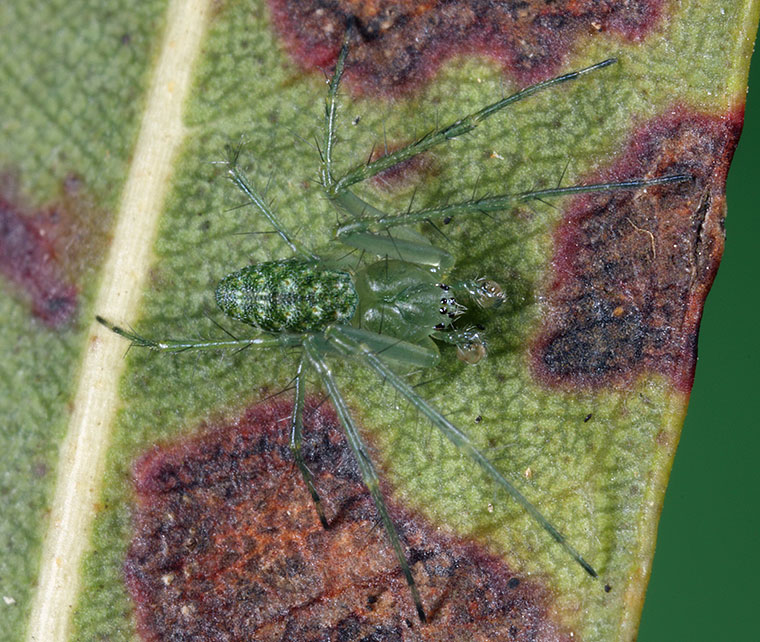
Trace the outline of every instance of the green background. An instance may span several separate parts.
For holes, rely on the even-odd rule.
[[[713,288],[708,297],[700,331],[698,364],[692,395],[664,504],[652,574],[644,609],[638,642],[699,641],[731,642],[760,640],[756,616],[760,600],[760,466],[756,460],[760,449],[760,423],[756,406],[760,347],[758,335],[760,231],[758,180],[760,176],[760,54],[755,53],[751,71],[745,125],[728,179],[726,251]]]

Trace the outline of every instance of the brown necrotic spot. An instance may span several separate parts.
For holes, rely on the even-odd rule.
[[[136,502],[134,532],[125,565],[126,581],[136,607],[139,634],[146,640],[308,641],[327,640],[496,640],[541,641],[574,639],[550,618],[550,591],[535,581],[519,580],[501,561],[471,543],[441,535],[433,525],[394,502],[384,487],[392,518],[397,525],[430,620],[423,626],[417,619],[407,587],[353,459],[331,410],[307,408],[303,453],[325,503],[330,529],[322,529],[309,495],[288,451],[288,404],[267,404],[253,407],[235,423],[219,426],[175,444],[151,450],[135,466]]]
[[[641,40],[656,26],[664,0],[568,0],[553,2],[542,0],[497,1],[487,0],[269,0],[273,21],[293,58],[305,69],[326,68],[334,62],[348,23],[356,26],[351,44],[349,80],[358,91],[396,94],[413,90],[422,82],[428,80],[445,61],[457,55],[478,54],[494,59],[521,82],[526,83],[546,78],[557,71],[578,38],[609,30],[631,40]]]
[[[696,358],[697,335],[703,304],[720,261],[724,243],[725,179],[741,127],[742,116],[714,117],[676,107],[636,131],[621,158],[611,169],[587,178],[589,182],[684,174],[692,175],[693,181],[667,186],[594,195],[575,200],[555,233],[555,247],[541,330],[533,348],[533,366],[538,377],[549,385],[592,386],[627,382],[645,370],[665,374],[682,390],[690,390]]]
[[[0,273],[11,285],[13,295],[29,302],[33,315],[51,328],[61,328],[73,321],[77,311],[79,295],[78,282],[94,272],[103,248],[108,217],[94,207],[91,201],[84,193],[80,180],[72,176],[63,180],[59,196],[55,202],[36,208],[28,207],[27,200],[19,193],[17,177],[10,173],[5,173],[0,176]]]
[[[33,314],[47,325],[57,328],[66,324],[74,317],[77,305],[77,288],[67,280],[55,242],[62,220],[61,212],[53,207],[35,212],[26,212],[0,194],[0,271],[7,280],[14,284],[19,295],[30,301]]]
[[[375,176],[371,180],[372,184],[383,190],[397,190],[411,184],[418,183],[435,173],[435,165],[430,155],[426,153],[422,153],[389,168]],[[394,143],[373,149],[367,161],[372,162],[383,156],[393,152],[408,143]]]

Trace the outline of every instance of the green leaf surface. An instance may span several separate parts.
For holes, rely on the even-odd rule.
[[[321,73],[302,69],[289,55],[264,2],[176,2],[133,5],[48,2],[37,7],[13,1],[0,7],[0,216],[0,253],[17,258],[1,261],[3,358],[0,377],[2,500],[0,638],[10,640],[128,640],[139,635],[123,569],[135,515],[134,463],[158,444],[175,444],[213,426],[227,425],[268,395],[288,385],[298,361],[283,351],[165,355],[134,349],[93,322],[96,313],[160,339],[220,335],[210,318],[231,327],[214,308],[213,289],[219,278],[248,263],[289,256],[286,247],[267,228],[224,175],[224,146],[244,141],[240,162],[250,181],[264,189],[282,218],[312,248],[330,244],[335,216],[316,183],[319,158],[309,141],[320,134],[325,84]],[[488,276],[503,282],[510,299],[499,313],[484,315],[490,356],[478,366],[465,366],[445,346],[437,369],[411,375],[421,394],[469,432],[505,476],[524,491],[599,569],[602,580],[591,580],[526,516],[404,403],[355,364],[334,364],[356,418],[371,439],[394,503],[452,538],[475,545],[541,594],[543,639],[634,640],[654,550],[659,514],[689,395],[689,350],[669,367],[648,360],[622,378],[541,380],[535,365],[537,338],[552,320],[552,258],[575,201],[564,199],[485,220],[455,220],[443,238],[427,229],[431,240],[456,254],[456,277]],[[667,3],[656,27],[635,39],[616,29],[586,29],[557,58],[557,74],[616,55],[618,65],[512,106],[468,136],[430,152],[424,163],[381,185],[359,187],[371,202],[402,210],[413,196],[422,205],[486,194],[584,182],[620,162],[635,132],[675,113],[697,114],[709,123],[740,123],[758,8],[753,1]],[[455,119],[525,84],[492,58],[461,54],[445,60],[429,81],[395,96],[374,93],[358,77],[342,91],[336,163],[344,169],[367,158],[373,146],[404,144],[439,122]],[[695,259],[707,276],[697,277],[687,321],[694,339],[705,295],[722,250],[719,240]],[[722,184],[706,186],[712,199],[700,229],[720,228]],[[718,138],[711,150],[717,162],[735,142]],[[69,318],[60,311],[62,290],[77,307]],[[410,612],[402,590],[398,613]],[[367,530],[367,538],[383,539],[381,529]]]

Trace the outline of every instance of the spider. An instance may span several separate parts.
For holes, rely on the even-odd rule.
[[[480,328],[456,327],[466,299],[483,308],[496,308],[505,298],[500,285],[491,279],[448,281],[446,276],[454,265],[454,256],[412,229],[415,224],[509,209],[520,203],[554,196],[611,190],[632,189],[691,180],[685,175],[561,187],[488,197],[388,215],[354,193],[350,188],[435,146],[468,133],[493,114],[540,91],[579,78],[615,63],[614,58],[530,86],[442,127],[436,128],[412,143],[368,163],[363,163],[336,179],[333,168],[338,90],[348,54],[347,41],[342,47],[328,85],[319,178],[326,197],[350,219],[336,228],[334,242],[378,259],[355,266],[344,260],[319,256],[297,242],[259,192],[242,173],[237,165],[238,152],[231,152],[227,163],[230,178],[291,250],[292,258],[268,261],[247,266],[223,278],[216,288],[216,302],[225,314],[260,331],[255,337],[203,341],[153,340],[96,316],[100,323],[137,346],[167,352],[238,347],[300,349],[300,359],[294,379],[295,402],[290,421],[290,450],[311,496],[321,525],[328,527],[321,499],[301,452],[307,368],[315,371],[331,400],[409,588],[420,621],[426,622],[426,613],[404,549],[381,492],[375,466],[329,365],[330,358],[351,359],[363,365],[392,387],[503,489],[593,578],[598,573],[554,525],[503,476],[467,434],[415,391],[402,374],[410,370],[435,367],[440,357],[436,341],[454,345],[461,360],[474,364],[486,355],[486,346]]]

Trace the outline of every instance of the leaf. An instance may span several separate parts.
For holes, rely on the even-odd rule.
[[[366,158],[374,145],[399,145],[522,84],[616,55],[620,62],[610,69],[515,105],[468,136],[362,190],[373,202],[404,209],[417,185],[415,202],[424,204],[457,197],[528,189],[681,167],[697,175],[700,193],[619,194],[520,209],[496,220],[456,220],[432,241],[455,248],[457,277],[494,276],[506,286],[510,303],[498,314],[486,315],[490,357],[475,368],[458,363],[444,347],[441,367],[418,376],[419,391],[469,432],[496,463],[598,565],[603,581],[587,579],[530,519],[386,389],[357,367],[337,366],[345,394],[373,443],[396,519],[440,552],[489,570],[485,591],[516,590],[538,619],[514,624],[517,637],[539,632],[544,639],[626,640],[634,638],[652,557],[659,510],[688,398],[701,305],[721,255],[722,182],[741,122],[756,3],[738,1],[723,7],[645,5],[636,15],[620,11],[595,17],[573,3],[575,15],[541,13],[526,37],[498,50],[499,20],[487,40],[463,5],[450,25],[433,6],[391,29],[399,12],[372,13],[373,3],[356,8],[371,46],[352,49],[359,62],[342,93],[336,160],[342,168]],[[135,636],[135,608],[151,610],[125,583],[125,560],[147,496],[139,462],[205,455],[214,435],[233,435],[251,406],[287,385],[296,364],[288,353],[160,355],[126,348],[122,340],[92,323],[97,313],[158,338],[218,335],[212,292],[218,278],[249,262],[288,256],[285,246],[273,235],[236,235],[266,229],[223,175],[224,146],[244,139],[241,160],[251,181],[263,188],[286,223],[314,248],[329,243],[334,216],[314,182],[319,158],[307,143],[320,128],[324,77],[304,67],[328,63],[336,45],[304,46],[333,16],[289,30],[289,12],[275,13],[279,31],[270,26],[270,4],[197,2],[130,6],[8,3],[0,9],[4,145],[0,151],[3,297],[3,508],[3,639],[125,639]],[[411,610],[404,586],[392,572],[378,607],[355,603],[352,618],[329,600],[346,633],[385,613],[397,625]],[[359,543],[336,549],[359,561],[368,541],[382,551],[383,533],[364,515],[327,533],[300,525],[330,547],[355,523]],[[615,293],[612,260],[633,279],[596,333],[590,316]],[[463,596],[443,594],[440,612],[473,613],[472,583]],[[425,29],[425,49],[415,53],[405,42],[416,21],[432,19],[441,31]],[[329,501],[340,502],[340,445],[334,441],[336,460],[325,463],[322,480],[336,485]],[[583,280],[594,295],[591,308],[568,305]],[[631,316],[627,303],[650,302],[646,316]],[[231,491],[245,509],[256,498]],[[247,604],[227,581],[233,605]],[[693,269],[686,291],[678,268]],[[280,466],[277,479],[300,481]],[[425,630],[412,621],[404,635]],[[203,518],[230,527],[212,512]]]

